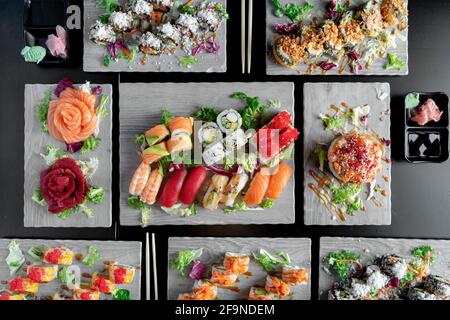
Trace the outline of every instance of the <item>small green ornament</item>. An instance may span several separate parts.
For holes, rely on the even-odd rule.
[[[30,62],[39,64],[44,58],[46,55],[46,49],[40,46],[34,46],[32,47],[26,46],[22,49],[21,54],[24,58],[26,62]]]

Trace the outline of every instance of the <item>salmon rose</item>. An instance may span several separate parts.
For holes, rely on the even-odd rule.
[[[48,205],[48,211],[52,213],[59,213],[75,207],[83,202],[89,187],[81,170],[77,163],[73,159],[67,158],[63,158],[56,161],[48,170],[44,170],[41,174],[40,183],[40,187],[44,198]]]
[[[59,99],[50,101],[47,119],[49,132],[56,140],[70,144],[81,142],[93,135],[96,129],[98,119],[96,113],[95,106],[96,100],[95,96],[90,93],[69,87],[60,94]]]

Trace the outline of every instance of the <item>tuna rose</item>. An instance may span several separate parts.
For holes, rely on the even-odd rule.
[[[96,100],[95,96],[90,93],[77,89],[67,87],[60,95],[59,99],[53,100],[50,102],[47,119],[49,132],[56,140],[70,144],[84,141],[89,137],[94,134],[97,124],[97,117],[95,107]]]
[[[58,160],[48,169],[41,173],[40,186],[43,196],[48,205],[48,211],[52,213],[59,213],[75,207],[83,202],[88,189],[88,185],[80,168],[74,160],[69,158],[63,158]]]

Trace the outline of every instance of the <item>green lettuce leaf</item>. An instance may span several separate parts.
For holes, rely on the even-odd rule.
[[[101,257],[99,252],[95,247],[91,246],[89,246],[88,250],[88,254],[82,259],[82,263],[89,267],[92,267],[100,258]]]
[[[178,270],[179,274],[183,277],[186,277],[185,269],[191,264],[195,262],[195,261],[199,259],[203,252],[203,248],[198,248],[200,249],[187,250],[183,250],[178,252],[177,257],[170,262],[171,267],[174,269]]]
[[[13,276],[20,268],[23,264],[24,264],[25,260],[24,256],[20,248],[18,243],[16,243],[13,239],[8,246],[9,252],[8,256],[6,258],[6,262],[9,268],[10,272],[10,276]]]
[[[260,249],[259,254],[260,255],[253,254],[256,262],[262,265],[264,271],[269,272],[273,270],[276,266],[283,265],[287,265],[291,262],[290,258],[288,254],[284,252],[279,252],[275,255],[270,254],[270,253],[263,249]]]

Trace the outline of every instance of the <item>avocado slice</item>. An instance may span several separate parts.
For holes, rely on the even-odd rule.
[[[158,155],[164,156],[169,155],[169,153],[166,148],[165,144],[164,142],[157,145],[154,145],[149,147],[143,151],[143,155],[155,154]]]

